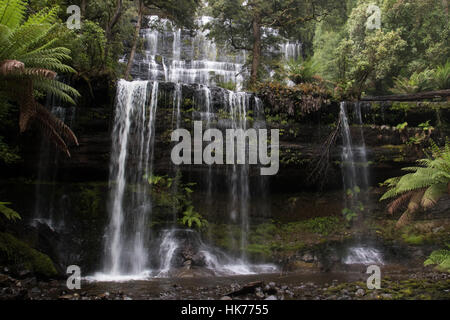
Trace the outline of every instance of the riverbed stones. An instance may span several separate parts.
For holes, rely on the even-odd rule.
[[[361,297],[365,295],[365,291],[361,288],[359,288],[355,293],[355,294],[357,297]]]

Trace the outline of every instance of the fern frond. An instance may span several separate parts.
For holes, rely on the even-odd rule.
[[[0,24],[4,25],[12,29],[18,27],[23,20],[27,4],[27,1],[23,0],[0,0]]]
[[[36,107],[37,109],[37,113],[36,117],[37,117],[42,121],[47,121],[48,125],[52,126],[55,131],[67,142],[78,146],[79,144],[76,136],[73,132],[63,121],[56,117],[47,109],[38,103]]]
[[[13,220],[21,219],[21,217],[17,212],[7,206],[11,204],[10,202],[0,202],[0,212],[9,220]]]

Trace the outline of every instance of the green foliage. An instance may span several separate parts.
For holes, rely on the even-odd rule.
[[[67,40],[68,47],[75,53],[73,56],[72,64],[79,73],[92,73],[95,71],[99,72],[104,66],[104,52],[106,43],[105,32],[98,23],[85,19],[81,25],[81,29],[69,32],[65,37]]]
[[[352,189],[347,189],[346,192],[346,196],[350,201],[351,204],[352,202],[352,206],[348,208],[344,208],[342,211],[343,216],[347,222],[347,223],[351,223],[363,213],[365,209],[364,206],[361,201],[356,201],[353,199],[357,199],[357,195],[361,192],[360,187],[356,186]]]
[[[0,213],[1,213],[9,220],[16,221],[14,220],[21,219],[20,215],[15,211],[7,206],[11,204],[10,202],[0,202]]]
[[[236,85],[235,83],[231,81],[227,82],[223,82],[219,81],[218,83],[217,81],[217,86],[231,91],[235,91],[236,89]]]
[[[432,143],[432,154],[427,158],[416,161],[423,166],[417,167],[411,167],[403,168],[402,170],[412,172],[400,177],[393,178],[386,180],[384,184],[391,188],[381,197],[380,201],[401,195],[406,192],[413,191],[418,189],[427,188],[427,190],[439,190],[446,191],[447,185],[450,181],[450,144],[447,140],[445,147],[441,150],[436,144]],[[435,202],[436,199],[430,199],[428,200]],[[427,201],[425,197],[423,201]]]
[[[194,211],[194,207],[191,205],[187,207],[187,209],[183,212],[183,216],[180,220],[181,225],[186,225],[190,228],[195,227],[200,229],[206,227],[207,227],[208,223],[207,220],[202,217],[198,212]]]
[[[445,64],[438,66],[434,71],[432,76],[433,88],[437,90],[449,89],[450,87],[450,60],[448,60]]]
[[[301,59],[288,61],[286,65],[284,66],[282,71],[283,75],[296,84],[319,81],[317,74],[318,70],[318,66],[316,62],[311,58],[305,60]]]
[[[330,91],[321,84],[313,83],[302,83],[292,87],[276,82],[266,82],[260,84],[257,89],[259,94],[268,107],[270,105],[270,111],[276,114],[281,112],[291,116],[294,116],[298,119],[304,115],[316,111],[329,101],[331,95]]]
[[[246,67],[257,67],[255,71],[261,80],[264,70],[260,65],[270,66],[272,59],[269,49],[275,47],[289,37],[294,38],[311,39],[312,35],[311,28],[308,23],[327,13],[335,7],[337,1],[326,1],[322,0],[304,1],[297,0],[287,1],[272,1],[252,0],[248,1],[238,0],[210,0],[208,4],[208,14],[212,15],[215,19],[205,27],[211,30],[209,36],[229,51],[239,51],[243,49],[248,50],[253,63],[247,63]],[[278,29],[278,34],[264,31],[268,28]],[[259,30],[255,34],[254,30]]]
[[[20,268],[29,270],[43,276],[49,277],[56,276],[57,272],[50,258],[46,255],[32,248],[24,242],[20,241],[10,234],[6,233],[0,233],[0,264],[10,267],[14,270]]]
[[[25,15],[25,10],[27,2],[23,0],[0,0],[0,28],[2,32],[0,39],[0,62],[7,60],[17,60],[24,63],[26,69],[22,72],[9,74],[9,76],[0,73],[0,91],[5,90],[7,84],[24,77],[33,80],[35,90],[40,90],[44,95],[49,91],[63,101],[74,103],[73,97],[78,96],[78,92],[69,86],[58,81],[49,79],[36,70],[41,69],[46,69],[61,73],[74,72],[74,69],[63,62],[70,59],[70,50],[64,47],[56,45],[56,38],[52,35],[57,25],[56,20],[57,7],[49,9],[45,8],[38,12],[27,17]]]
[[[400,131],[401,131],[405,130],[408,125],[408,123],[406,122],[398,124],[397,125],[395,128]]]
[[[389,189],[380,199],[380,201],[388,199],[395,198],[388,207],[390,213],[394,212],[408,202],[408,209],[405,214],[415,213],[419,208],[428,209],[434,206],[441,197],[449,191],[450,177],[450,144],[447,140],[445,146],[441,149],[431,140],[431,154],[426,158],[417,161],[420,166],[403,168],[403,170],[411,172],[399,177],[388,179],[384,183]]]
[[[424,265],[425,266],[432,265],[436,265],[437,270],[443,271],[450,272],[450,250],[446,249],[441,249],[443,250],[436,250],[431,253],[427,260],[425,260]]]
[[[390,90],[396,94],[410,94],[425,91],[431,90],[432,86],[431,82],[434,76],[434,72],[428,69],[421,72],[415,72],[408,78],[404,77],[400,77],[394,78],[394,88]]]
[[[338,217],[334,216],[330,216],[328,217],[319,217],[310,219],[304,222],[306,229],[314,233],[315,233],[326,236],[337,230],[341,224],[341,220]]]
[[[314,41],[314,59],[320,64],[319,72],[321,76],[336,83],[336,96],[340,98],[355,98],[365,93],[376,94],[386,94],[392,86],[395,92],[407,93],[430,89],[448,88],[448,69],[444,67],[450,53],[450,26],[447,12],[443,2],[432,0],[405,1],[377,0],[361,0],[357,1],[343,1],[342,9],[333,11],[331,15],[316,25]],[[365,25],[369,16],[366,9],[370,3],[381,7],[381,30],[368,30]]]
[[[17,152],[17,148],[13,149],[5,143],[4,144],[3,138],[4,137],[0,136],[0,161],[1,161],[7,164],[15,163],[21,159]]]

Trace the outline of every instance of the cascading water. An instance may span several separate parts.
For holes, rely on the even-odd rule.
[[[146,49],[145,58],[139,62],[136,68],[141,78],[152,80],[171,82],[194,83],[208,85],[214,85],[218,83],[233,83],[238,90],[242,88],[242,84],[244,79],[243,66],[246,61],[246,54],[242,52],[234,57],[223,52],[218,52],[216,45],[212,41],[207,38],[208,31],[198,32],[192,37],[190,32],[182,30],[173,26],[171,22],[164,19],[160,19],[156,16],[150,16],[149,21],[149,26],[154,28],[143,29],[142,32],[146,40]],[[208,21],[207,17],[203,17],[197,21],[201,28]],[[157,30],[153,29],[157,26]]]
[[[166,224],[170,228],[160,231],[151,231],[152,203],[149,185],[143,177],[152,175],[153,157],[155,146],[155,121],[158,104],[158,83],[171,88],[172,115],[171,124],[172,129],[181,128],[183,114],[182,109],[184,87],[194,89],[195,110],[192,114],[193,118],[199,118],[208,129],[217,125],[222,129],[229,128],[246,130],[249,113],[255,118],[254,127],[264,127],[263,109],[260,100],[248,93],[216,88],[214,99],[210,87],[218,82],[232,82],[240,89],[243,79],[242,66],[245,61],[245,53],[232,57],[218,51],[215,44],[206,38],[205,33],[199,33],[194,37],[179,29],[168,28],[169,21],[163,20],[165,27],[157,29],[146,29],[141,32],[147,42],[145,55],[134,61],[132,74],[141,80],[131,82],[120,80],[117,87],[116,112],[112,135],[113,141],[110,164],[110,196],[109,205],[110,219],[105,238],[104,271],[89,278],[95,280],[111,280],[115,281],[146,278],[150,276],[159,277],[171,276],[174,269],[183,267],[180,258],[189,247],[196,247],[204,268],[217,275],[232,274],[249,274],[257,272],[273,272],[277,268],[272,265],[253,265],[248,263],[245,255],[250,224],[249,218],[250,210],[249,168],[245,163],[227,166],[227,179],[229,223],[239,226],[241,235],[235,238],[230,231],[233,253],[240,252],[239,258],[233,258],[218,249],[204,243],[197,232],[177,227],[176,212],[167,216]],[[215,180],[211,164],[202,174],[205,181],[208,211],[213,210],[213,187],[222,181]],[[217,104],[231,116],[226,124],[217,122]],[[156,23],[156,17],[150,17],[150,23]],[[171,192],[177,192],[178,185],[174,185]],[[173,169],[177,175],[179,167]]]
[[[352,140],[347,111],[347,106],[346,102],[341,102],[340,107],[340,116],[342,139],[343,143],[341,156],[344,193],[346,193],[345,202],[347,209],[354,210],[358,210],[355,208],[364,208],[364,202],[367,204],[366,192],[369,185],[368,176],[368,168],[367,155],[363,130],[362,125],[363,125],[361,107],[359,102],[355,103],[354,108],[355,121],[358,125],[359,137],[359,144],[355,145]],[[344,262],[346,264],[363,264],[367,265],[372,264],[383,264],[383,260],[380,251],[371,247],[362,245],[349,248],[347,256]],[[355,192],[355,188],[360,190]],[[363,192],[362,196],[359,191]]]
[[[119,277],[123,275],[138,275],[147,276],[147,268],[147,220],[150,215],[151,207],[150,199],[147,195],[149,186],[142,181],[142,177],[151,173],[152,156],[154,145],[154,126],[158,95],[158,82],[137,81],[131,82],[122,80],[118,82],[116,112],[112,135],[113,141],[110,164],[110,178],[111,188],[109,208],[111,215],[107,233],[104,272],[112,277]],[[148,87],[151,83],[151,97],[147,99]],[[135,189],[130,195],[127,189],[131,184]],[[131,166],[134,170],[126,170]]]
[[[230,206],[230,217],[232,222],[240,221],[241,234],[240,245],[240,249],[242,253],[242,258],[245,262],[245,249],[247,246],[247,236],[249,229],[248,211],[249,195],[248,170],[248,164],[239,164],[234,163],[232,167],[232,173],[230,177],[231,181]],[[247,114],[249,103],[249,96],[244,93],[234,93],[230,91],[229,94],[229,112],[231,116],[233,129],[239,129],[246,130],[247,118]],[[249,150],[245,150],[247,154]]]
[[[291,42],[289,41],[280,45],[281,49],[281,51],[283,54],[284,59],[288,61],[291,60],[297,60],[302,57],[302,51],[303,47],[301,42],[295,41],[297,42]]]
[[[348,254],[344,260],[344,264],[355,264],[372,265],[370,264],[382,265],[384,264],[381,252],[377,249],[365,247],[359,246],[361,247],[353,247],[348,249]]]
[[[36,222],[44,223],[53,230],[62,230],[64,227],[64,217],[68,207],[70,207],[67,196],[58,197],[55,182],[58,171],[59,153],[53,153],[51,143],[45,139],[41,141],[37,180],[41,183],[36,184],[36,199],[34,207],[34,214],[33,221]],[[50,110],[52,114],[70,126],[73,123],[75,115],[75,107],[67,108],[59,106],[53,98],[49,98],[48,105],[52,106]]]
[[[341,102],[340,107],[341,137],[342,135],[342,150],[341,154],[343,183],[344,191],[359,189],[364,191],[368,188],[367,155],[362,128],[362,121],[360,104],[356,103],[355,110],[356,117],[359,124],[360,136],[361,141],[359,145],[354,145],[352,140],[347,111],[347,106],[346,102]],[[346,203],[348,208],[356,204],[358,196],[358,191],[351,196],[346,198]]]

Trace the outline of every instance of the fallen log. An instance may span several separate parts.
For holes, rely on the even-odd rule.
[[[382,96],[368,96],[364,97],[359,101],[416,101],[430,99],[442,99],[446,97],[450,97],[450,88],[445,90],[433,91],[424,92],[409,94],[388,95]]]

